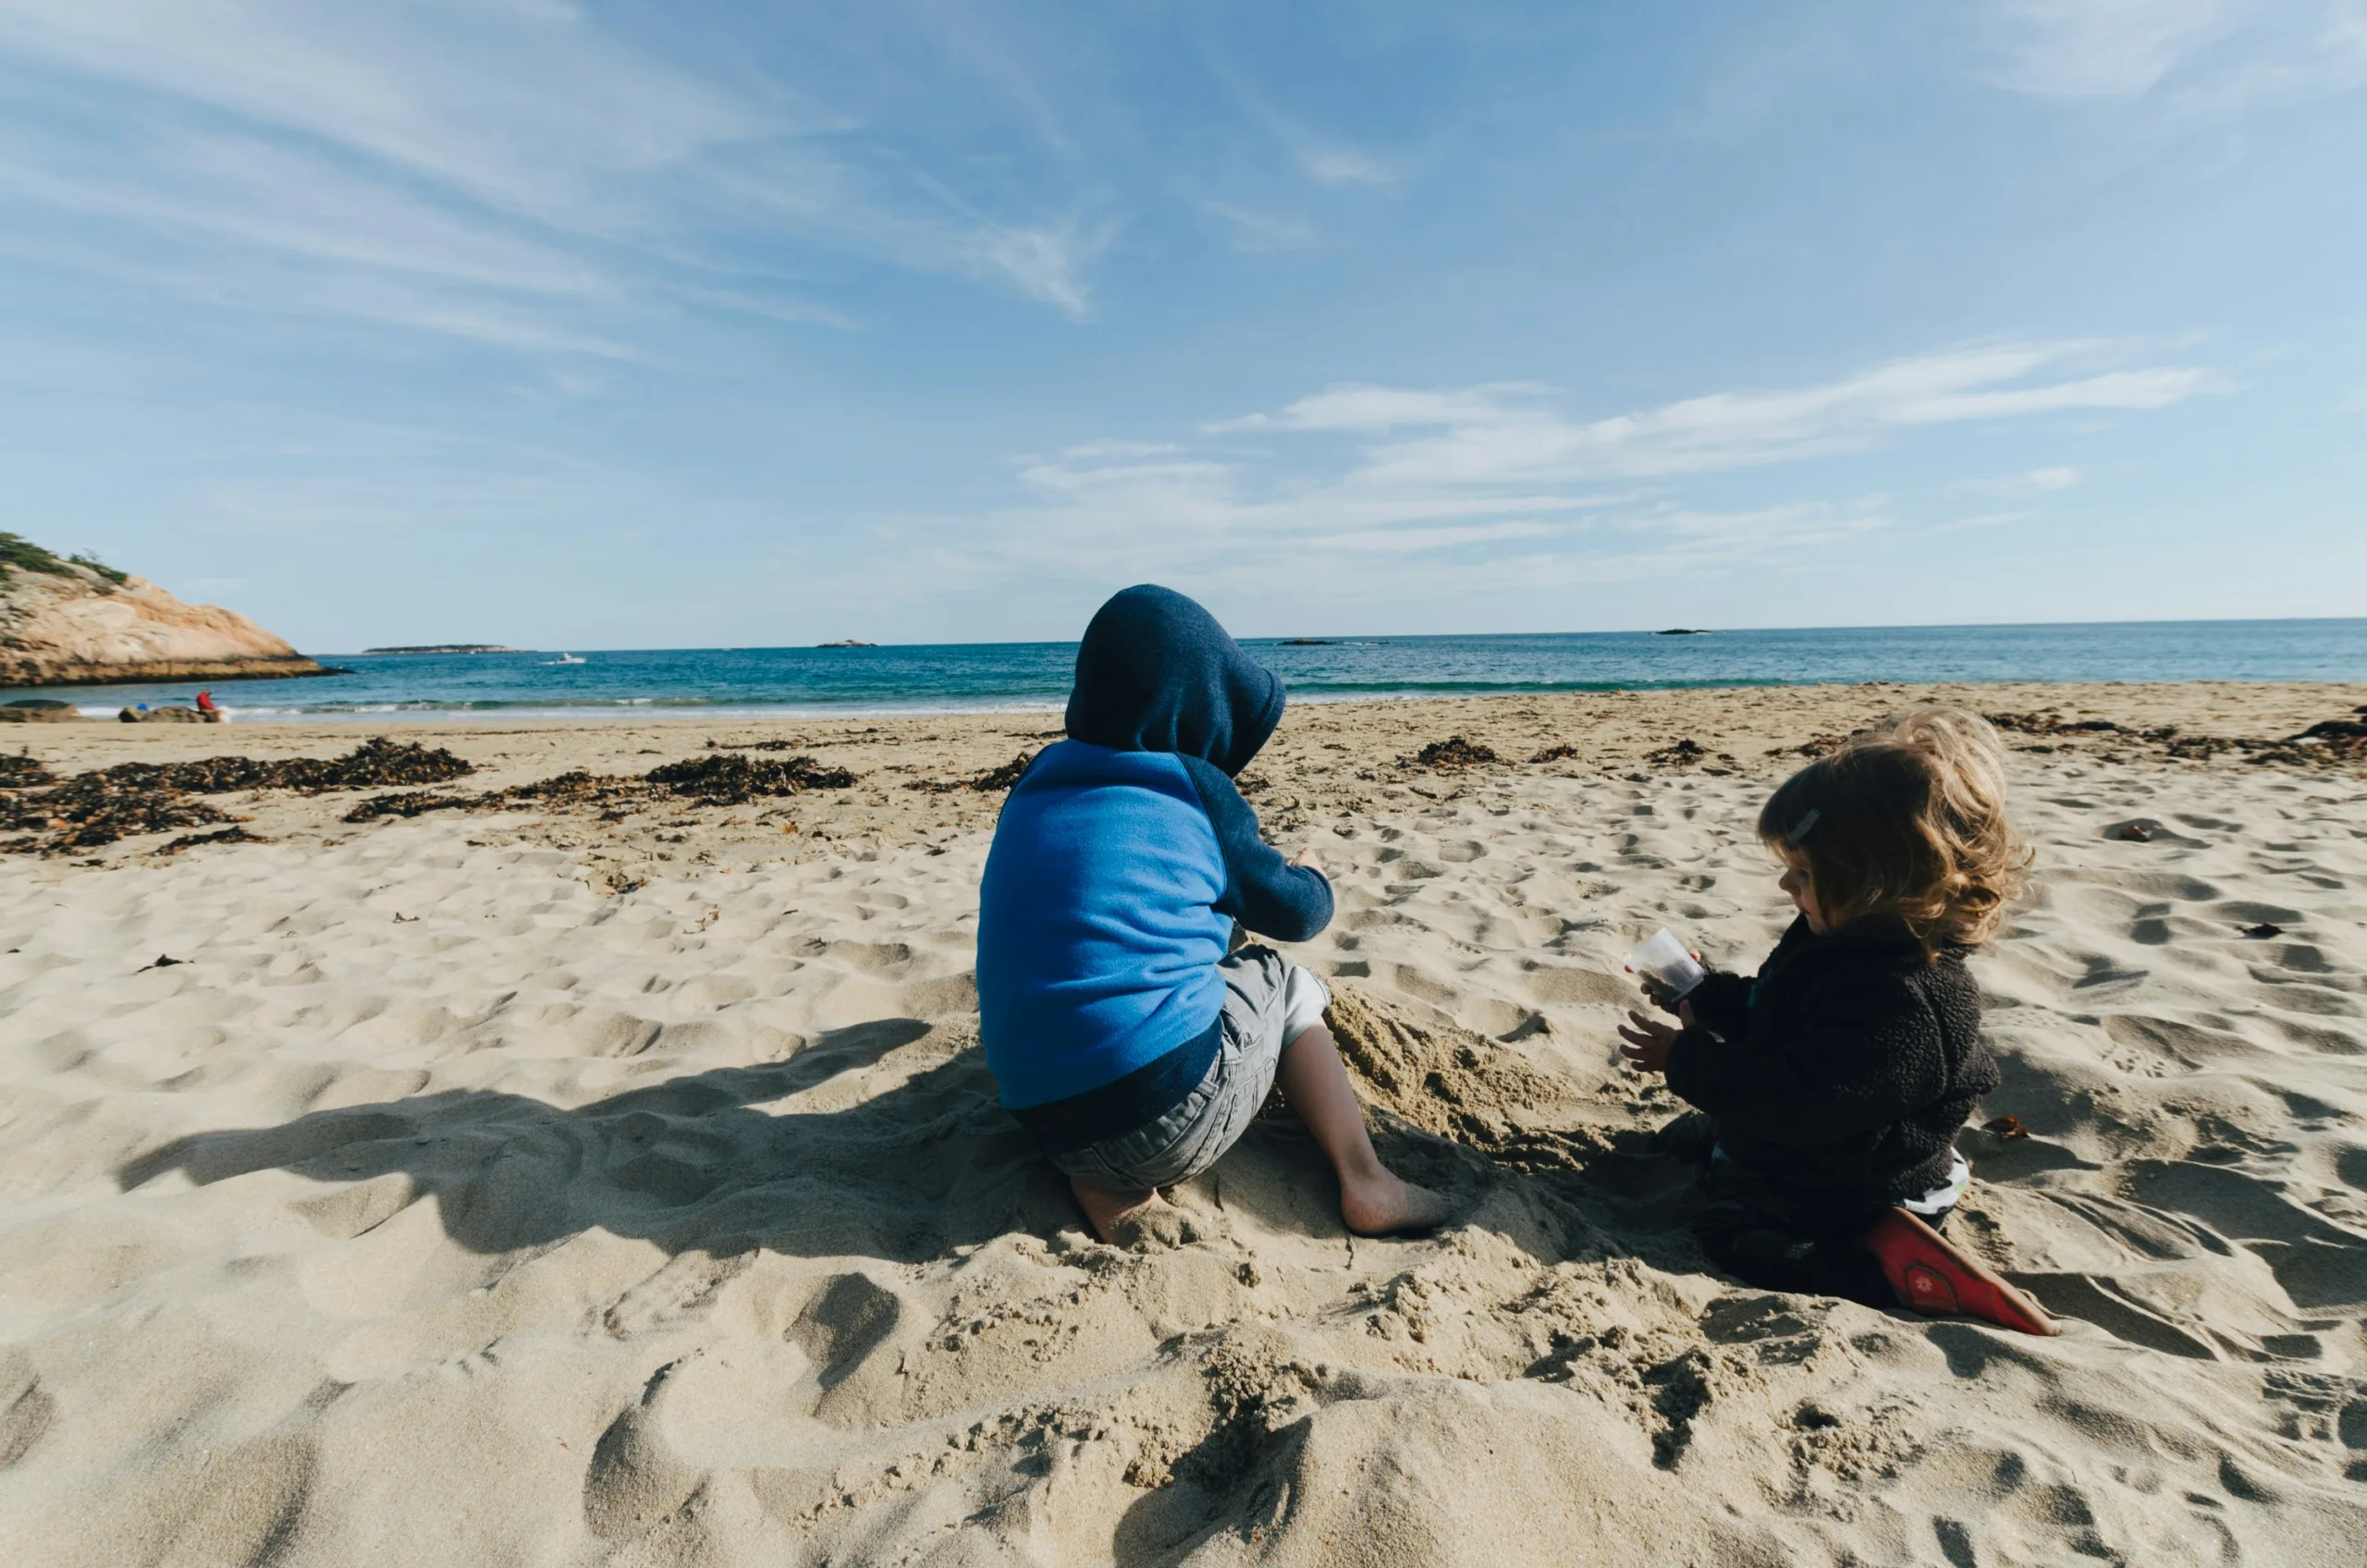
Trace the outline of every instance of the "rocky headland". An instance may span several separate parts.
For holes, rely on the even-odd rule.
[[[149,680],[224,680],[320,675],[331,672],[246,618],[218,606],[186,604],[155,584],[88,557],[63,557],[11,533],[0,533],[0,688],[98,684]]]

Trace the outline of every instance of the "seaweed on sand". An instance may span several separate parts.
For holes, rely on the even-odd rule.
[[[596,810],[613,821],[629,812],[686,797],[709,805],[738,804],[814,790],[845,789],[854,784],[855,777],[848,768],[826,766],[806,754],[772,762],[725,753],[663,765],[642,777],[595,774],[580,769],[473,797],[419,791],[375,797],[359,803],[344,818],[360,824],[390,816],[410,817],[439,810]]]
[[[1036,753],[1020,753],[1006,764],[966,779],[955,780],[921,779],[908,782],[907,789],[934,793],[947,793],[962,790],[986,793],[1006,791],[1014,786],[1035,759]]]
[[[1735,765],[1735,759],[1729,753],[1710,752],[1706,747],[1689,738],[1683,738],[1668,745],[1648,753],[1645,760],[1657,766],[1681,768],[1699,765],[1711,773],[1722,772],[1719,768],[1705,766],[1711,762],[1725,765],[1729,769]]]
[[[26,833],[27,837],[0,841],[0,850],[55,855],[104,846],[124,838],[235,821],[236,817],[177,790],[123,787],[97,773],[85,773],[50,789],[26,791],[0,801],[0,830]]]
[[[371,797],[358,803],[345,814],[342,820],[349,823],[362,823],[389,816],[414,817],[429,811],[472,807],[484,798],[439,794],[433,791],[422,790]]]
[[[190,848],[210,844],[229,843],[262,843],[270,841],[240,826],[236,825],[211,833],[185,835],[170,841],[153,851],[158,856],[173,855]]]
[[[1425,745],[1413,757],[1398,759],[1400,766],[1419,766],[1436,769],[1456,769],[1497,762],[1501,759],[1491,748],[1458,734]]]
[[[754,759],[730,752],[664,765],[646,775],[646,779],[673,792],[715,803],[744,803],[753,798],[788,795],[813,789],[841,789],[852,786],[855,775],[843,767],[827,767],[807,754],[778,760]]]
[[[341,758],[259,759],[234,755],[168,764],[127,763],[86,772],[45,788],[22,789],[0,802],[0,828],[30,835],[0,843],[0,850],[54,854],[100,847],[126,838],[241,820],[194,797],[252,790],[281,789],[311,792],[387,784],[440,782],[472,771],[470,764],[448,751],[380,739],[372,739]]]

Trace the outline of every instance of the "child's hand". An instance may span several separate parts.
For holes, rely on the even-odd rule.
[[[1319,875],[1328,876],[1311,846],[1301,850],[1290,864],[1294,866],[1303,867],[1316,871]]]
[[[1655,975],[1644,974],[1637,977],[1650,1000],[1663,1011],[1674,1012],[1679,1009],[1669,987]],[[1702,955],[1699,950],[1691,950],[1690,955],[1697,963],[1703,963]],[[1632,966],[1624,966],[1627,973],[1634,974]]]
[[[1678,1029],[1633,1011],[1627,1015],[1633,1026],[1622,1025],[1617,1032],[1627,1044],[1621,1046],[1621,1056],[1640,1072],[1664,1072],[1674,1042],[1682,1030],[1696,1026],[1689,1003],[1680,1003],[1676,1010],[1682,1024]]]

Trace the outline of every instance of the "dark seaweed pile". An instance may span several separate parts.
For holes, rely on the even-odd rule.
[[[675,793],[714,803],[739,804],[755,798],[789,795],[811,789],[843,789],[854,784],[854,774],[844,768],[825,767],[810,755],[798,755],[780,760],[758,760],[729,752],[665,765],[645,775],[647,780]]]
[[[470,764],[447,750],[392,742],[380,736],[335,759],[300,758],[263,760],[241,756],[223,756],[173,764],[126,763],[83,773],[46,788],[24,789],[0,799],[0,830],[30,835],[0,842],[0,850],[54,854],[100,847],[125,838],[241,820],[193,797],[251,790],[280,789],[311,792],[380,785],[438,783],[473,771]]]
[[[1534,754],[1529,760],[1531,764],[1540,764],[1576,758],[1581,755],[1579,748],[1573,744],[1564,742],[1542,749]]]
[[[158,856],[172,855],[193,847],[222,843],[261,843],[270,841],[251,832],[242,826],[236,825],[211,833],[186,835],[173,839],[154,851]]]
[[[1458,734],[1444,740],[1429,743],[1412,757],[1399,759],[1399,766],[1419,766],[1439,769],[1456,769],[1500,761],[1497,753],[1485,744],[1474,742]]]
[[[856,781],[849,769],[825,766],[807,754],[777,761],[754,759],[725,752],[664,765],[641,777],[599,775],[579,770],[481,795],[457,796],[423,790],[374,797],[348,811],[343,820],[359,824],[389,816],[411,817],[438,810],[596,810],[607,820],[619,820],[631,811],[685,798],[709,805],[738,804],[814,790],[845,789]]]
[[[2189,736],[2169,740],[2165,747],[2170,756],[2202,761],[2227,753],[2241,753],[2248,762],[2263,765],[2282,764],[2304,766],[2325,766],[2367,763],[2367,726],[2344,719],[2314,724],[2300,735],[2280,740]]]
[[[1982,716],[1994,727],[2002,730],[2034,735],[2113,734],[2156,741],[2168,741],[2178,732],[2174,725],[2139,730],[2106,719],[2063,720],[2058,715],[2043,712],[2020,713],[2000,712]]]
[[[40,760],[28,754],[0,754],[0,789],[13,790],[32,788],[52,783],[55,778]]]
[[[2181,734],[2175,725],[2139,729],[2100,718],[2067,722],[2049,713],[1996,713],[1984,716],[1999,729],[2042,736],[2105,735],[2158,744],[2165,755],[2181,760],[2204,761],[2225,754],[2238,754],[2250,763],[2319,767],[2367,762],[2367,723],[2347,718],[2317,722],[2297,736],[2276,739]]]
[[[966,779],[955,780],[915,780],[905,785],[907,789],[934,793],[947,793],[962,790],[986,793],[1006,791],[1014,786],[1035,759],[1036,753],[1020,753],[1006,764]]]
[[[1714,762],[1730,768],[1735,765],[1735,760],[1730,753],[1713,753],[1689,738],[1684,738],[1647,753],[1645,760],[1657,766],[1680,768]],[[1706,767],[1706,771],[1716,773],[1723,770],[1714,767]]]
[[[1797,745],[1771,747],[1764,754],[1770,757],[1778,757],[1795,755],[1809,758],[1818,758],[1831,753],[1847,743],[1847,737],[1826,733],[1813,736],[1809,740]]]
[[[439,783],[472,773],[472,766],[446,749],[430,750],[415,743],[397,743],[381,737],[370,740],[346,755],[333,759],[292,758],[265,760],[234,755],[168,764],[123,763],[77,778],[103,778],[114,790],[210,794],[276,788],[313,793],[342,789]]]
[[[176,790],[127,785],[107,777],[114,769],[80,775],[55,787],[0,796],[0,830],[27,834],[22,838],[0,840],[0,851],[57,854],[100,847],[125,838],[233,821],[233,817],[202,801]]]
[[[342,820],[350,823],[362,823],[388,816],[414,817],[429,811],[471,807],[478,804],[483,798],[437,794],[432,791],[413,791],[372,797],[360,802],[345,814]]]

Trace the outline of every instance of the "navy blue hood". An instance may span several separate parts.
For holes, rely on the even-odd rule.
[[[1249,763],[1278,726],[1286,701],[1280,680],[1247,655],[1206,609],[1182,594],[1151,584],[1123,590],[1104,604],[1090,621],[1078,651],[1074,683],[1064,720],[1071,738],[1114,750],[1169,753],[1202,759],[1233,777]]]

